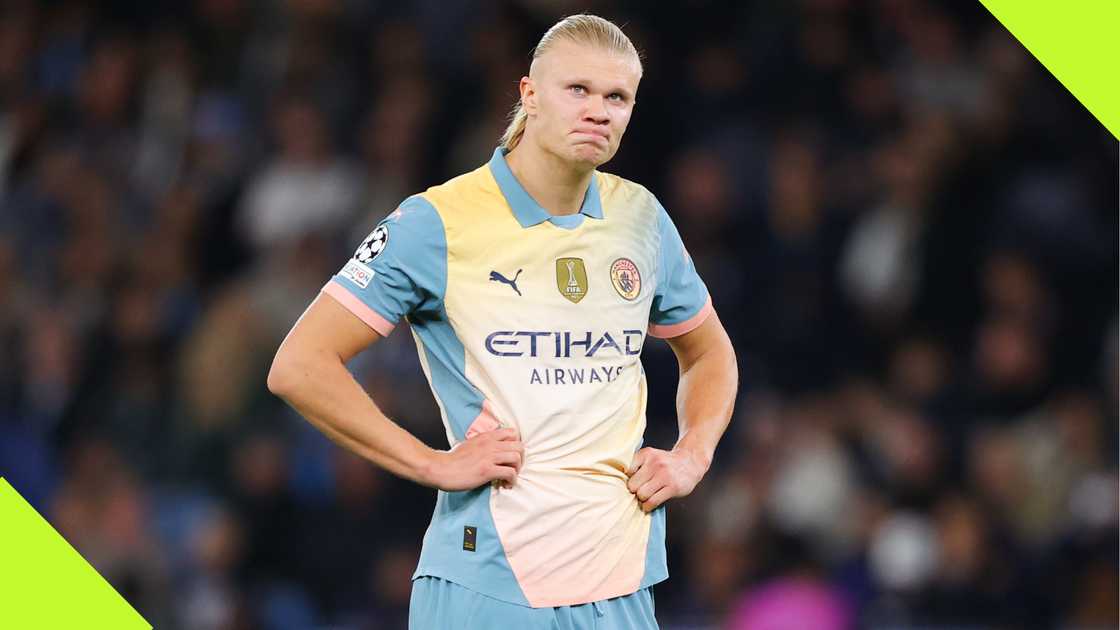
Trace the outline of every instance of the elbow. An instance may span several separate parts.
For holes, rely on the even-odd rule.
[[[334,365],[342,365],[341,360],[321,352],[285,344],[280,349],[274,358],[267,377],[266,382],[269,392],[291,403],[293,397],[314,386],[312,376],[333,368]]]
[[[740,381],[740,369],[737,354],[734,348],[728,339],[724,347],[726,370],[734,377],[734,386],[737,391]]]
[[[281,349],[274,358],[268,374],[266,383],[269,391],[280,398],[287,399],[295,386],[297,379],[295,375],[296,369],[290,356]]]

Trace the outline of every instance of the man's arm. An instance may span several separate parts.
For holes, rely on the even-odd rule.
[[[669,499],[690,494],[711,465],[715,449],[730,420],[738,384],[738,370],[734,349],[717,315],[713,312],[701,325],[686,334],[667,340],[677,357],[681,369],[677,397],[677,411],[680,434],[677,443],[670,452],[646,446],[637,452],[630,467],[628,487],[641,503],[644,511],[649,512]]]
[[[320,294],[295,324],[275,356],[267,381],[270,391],[284,399],[317,428],[338,444],[397,475],[425,485],[446,490],[470,490],[496,479],[511,484],[521,466],[524,453],[515,429],[502,429],[477,435],[448,451],[435,451],[384,415],[353,377],[345,365],[347,361],[381,337],[358,318],[327,294]]]

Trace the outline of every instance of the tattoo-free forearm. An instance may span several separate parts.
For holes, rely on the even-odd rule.
[[[738,369],[734,352],[729,342],[712,345],[690,365],[682,365],[677,396],[677,411],[679,427],[679,439],[674,449],[685,449],[691,452],[706,469],[710,466],[716,447],[730,420],[738,385]]]
[[[435,451],[388,418],[369,397],[339,358],[328,353],[318,353],[305,357],[278,356],[269,379],[270,388],[334,442],[397,475],[427,485],[432,485],[429,471]]]

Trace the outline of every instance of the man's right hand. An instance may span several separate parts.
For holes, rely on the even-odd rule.
[[[478,434],[460,443],[448,451],[435,451],[425,479],[427,484],[445,491],[458,491],[475,489],[492,481],[499,481],[508,486],[512,484],[523,463],[524,449],[517,430],[512,428],[503,428]]]

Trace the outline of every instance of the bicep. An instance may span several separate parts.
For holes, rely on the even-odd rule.
[[[383,337],[331,296],[324,292],[319,294],[295,324],[281,346],[278,357],[285,352],[296,353],[325,353],[337,356],[344,363]]]
[[[708,353],[716,352],[734,357],[734,352],[727,334],[716,312],[712,311],[699,326],[686,333],[666,340],[676,355],[682,372],[686,371]]]

